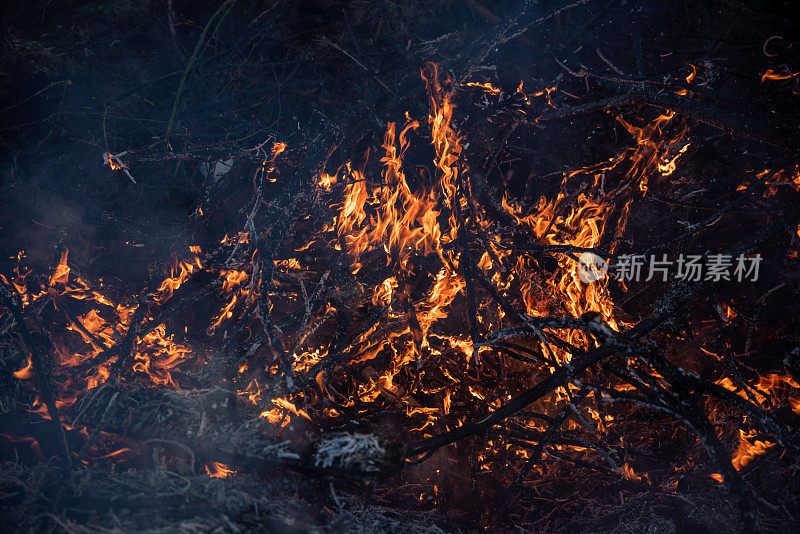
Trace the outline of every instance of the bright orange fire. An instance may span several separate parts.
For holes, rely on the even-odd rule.
[[[800,72],[790,73],[792,72],[782,73],[777,73],[771,69],[767,69],[764,73],[761,78],[761,83],[770,80],[784,80],[792,78],[798,75]]]
[[[493,292],[524,311],[512,320],[526,322],[550,315],[577,318],[595,312],[613,331],[625,326],[613,301],[608,276],[589,284],[581,279],[580,250],[595,250],[625,232],[631,205],[662,180],[674,179],[689,148],[688,127],[669,110],[645,123],[616,117],[631,146],[599,164],[563,173],[558,192],[543,198],[531,209],[505,194],[499,206],[511,224],[503,228],[473,197],[473,172],[462,155],[467,146],[455,119],[456,88],[450,79],[441,80],[435,64],[420,72],[429,94],[430,113],[425,119],[388,122],[381,147],[380,170],[348,161],[332,175],[323,172],[310,183],[331,208],[286,256],[270,258],[274,280],[264,280],[257,249],[264,239],[251,225],[218,241],[231,260],[214,264],[213,254],[193,245],[183,260],[176,256],[169,274],[152,293],[122,298],[71,273],[67,249],[38,295],[31,293],[32,277],[18,265],[10,280],[25,306],[44,298],[80,301],[93,307],[69,317],[55,347],[62,372],[91,362],[132,334],[131,372],[123,378],[161,387],[181,388],[180,372],[203,360],[191,345],[188,327],[180,331],[156,313],[199,271],[211,272],[216,293],[212,315],[203,326],[211,340],[226,339],[234,318],[243,318],[264,295],[270,296],[268,312],[283,319],[296,313],[302,331],[286,333],[288,366],[310,386],[304,391],[271,393],[267,379],[284,371],[259,347],[234,365],[237,376],[231,378],[241,399],[280,431],[294,421],[330,420],[349,410],[366,412],[370,402],[398,408],[410,435],[421,438],[464,424],[466,403],[494,411],[518,393],[494,375],[491,388],[478,380],[498,371],[487,363],[498,354],[485,338],[508,325],[508,307],[490,297]],[[340,309],[357,299],[337,285],[337,299],[323,305],[315,320],[310,307],[315,284],[329,276],[318,271],[315,254],[340,253],[344,274],[355,280],[362,308],[372,308],[379,317],[345,345],[330,344],[323,338]],[[553,330],[548,341],[532,329],[523,347],[544,361],[505,364],[504,370],[525,377],[521,383],[532,383],[572,360],[571,346],[587,350],[595,341],[580,330]],[[800,415],[800,386],[791,377],[771,373],[749,384],[758,403],[787,403]],[[99,362],[82,375],[67,377],[59,408],[74,404],[77,393],[106,383],[120,355]],[[742,430],[732,462],[741,470],[774,444]],[[606,434],[616,417],[588,406],[575,409],[580,421],[570,420],[569,426]],[[406,160],[410,146],[422,139],[433,156],[428,179],[418,179]],[[514,249],[517,232],[533,245],[555,249],[555,267],[545,270],[534,255]],[[539,401],[545,412],[554,414],[571,403],[578,386],[570,384]],[[277,181],[276,160],[288,147],[278,141],[260,157],[262,175]],[[511,446],[489,440],[478,461],[484,471]],[[555,86],[526,94],[521,81],[515,93],[531,107],[531,98],[543,96],[550,105]],[[335,376],[343,364],[324,366],[334,358],[359,366],[358,376]],[[489,83],[470,82],[465,85],[481,89],[485,98],[502,96],[502,91]],[[627,463],[614,470],[630,481],[648,480]],[[225,478],[234,471],[215,462],[205,467],[210,477]],[[738,317],[731,305],[719,303],[716,310],[725,324]],[[749,394],[725,376],[717,384],[747,399]],[[33,378],[31,359],[13,375],[25,381]],[[133,337],[132,323],[139,314],[148,328]],[[529,420],[519,425],[527,430],[543,431],[542,421]],[[556,447],[591,455],[590,447],[572,444]],[[767,71],[761,81],[792,77]],[[693,83],[698,70],[693,66],[686,83]],[[519,458],[529,458],[528,450],[514,449]],[[611,390],[626,391],[626,385],[610,384]],[[237,262],[237,250],[247,257]],[[34,409],[45,412],[40,400]],[[663,380],[656,372],[648,378]]]
[[[231,469],[223,463],[214,462],[204,467],[206,472],[210,477],[215,478],[226,478],[231,475],[236,473]]]

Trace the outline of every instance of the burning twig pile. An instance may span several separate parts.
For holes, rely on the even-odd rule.
[[[795,466],[800,398],[800,351],[790,339],[776,346],[759,327],[762,304],[785,284],[760,291],[759,274],[782,267],[797,275],[800,169],[789,152],[797,132],[771,118],[730,114],[707,103],[712,66],[691,66],[687,74],[656,80],[639,74],[628,74],[597,50],[610,75],[558,60],[563,72],[550,84],[522,81],[511,91],[482,76],[479,66],[493,49],[585,2],[576,2],[541,16],[526,4],[445,66],[424,62],[415,83],[424,88],[428,111],[413,101],[384,126],[382,143],[354,137],[355,116],[374,105],[370,101],[353,104],[341,125],[315,111],[297,143],[275,136],[203,164],[208,185],[193,217],[214,217],[230,191],[214,185],[238,176],[239,228],[217,237],[218,243],[178,250],[165,278],[156,270],[138,291],[77,272],[64,240],[48,273],[32,272],[20,251],[14,269],[2,278],[2,332],[14,338],[6,346],[37,419],[49,422],[44,430],[27,419],[5,438],[36,443],[41,456],[57,453],[66,472],[109,461],[140,467],[148,449],[162,469],[223,478],[286,469],[316,478],[371,482],[378,498],[392,502],[390,481],[406,478],[420,507],[446,499],[464,469],[501,484],[498,503],[480,519],[484,526],[522,520],[514,505],[530,498],[523,489],[589,473],[672,496],[688,484],[725,487],[742,531],[758,531],[760,498],[741,473],[776,450]],[[526,130],[560,119],[600,113],[616,136],[601,161],[543,177],[531,171],[520,184],[513,181],[514,157],[524,157]],[[709,129],[721,129],[784,154],[763,168],[703,184],[700,148]],[[103,155],[112,170],[142,181],[135,164],[154,157],[152,150]],[[567,105],[575,89],[592,82],[611,93],[598,99]],[[378,81],[389,94],[412,82],[405,72]],[[770,350],[784,350],[779,359],[750,358]],[[767,73],[763,80],[797,80],[790,75]],[[175,136],[174,107],[165,142]],[[670,211],[696,209],[698,218]]]

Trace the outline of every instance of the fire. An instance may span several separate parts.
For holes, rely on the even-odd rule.
[[[230,270],[222,270],[220,273],[220,277],[224,279],[223,284],[223,289],[226,293],[230,293],[237,287],[245,284],[249,277],[246,271],[242,270],[243,271],[232,269]]]
[[[674,156],[670,157],[664,156],[661,162],[660,161],[657,167],[662,176],[669,176],[676,170],[677,166],[676,164],[681,155],[684,154],[691,144],[687,143],[681,148],[677,152]]]
[[[163,302],[167,300],[172,296],[173,292],[179,288],[194,272],[203,268],[200,259],[196,253],[192,259],[178,262],[176,267],[171,270],[171,275],[161,283],[157,291],[161,295],[155,296],[156,300]]]
[[[796,72],[794,73],[790,72],[784,73],[777,73],[772,69],[767,69],[761,77],[761,81],[762,85],[765,81],[771,80],[770,81],[790,79],[800,74],[800,72]]]
[[[637,482],[642,480],[642,477],[636,474],[631,466],[627,463],[625,463],[622,468],[622,473],[625,479]]]
[[[98,460],[112,458],[122,455],[129,452],[133,451],[131,448],[125,447],[104,455],[99,456],[90,458],[92,460]]]
[[[690,64],[691,72],[687,75],[685,79],[686,83],[691,84],[694,80],[697,74],[697,67]],[[682,96],[686,96],[689,92],[684,88],[675,90],[675,93]]]
[[[277,260],[274,262],[277,267],[281,267],[285,268],[289,270],[300,270],[304,268],[296,258],[290,258],[285,260]]]
[[[697,68],[693,65],[689,64],[690,68],[691,66],[692,72],[687,75],[685,79],[687,83],[691,84],[693,81],[697,74]]]
[[[231,238],[226,234],[220,242],[220,244],[224,245],[249,244],[249,232],[238,232],[237,235]]]
[[[287,426],[291,421],[288,415],[290,413],[308,420],[312,419],[305,410],[297,408],[295,404],[284,398],[277,398],[270,401],[277,407],[270,410],[263,411],[260,415],[261,418],[265,418],[272,424],[279,424],[283,427]]]
[[[721,318],[724,322],[728,322],[736,317],[737,315],[736,311],[725,303],[719,303],[717,306],[717,310]]]
[[[14,436],[2,433],[0,433],[0,437],[6,440],[11,443],[29,443],[31,448],[39,459],[44,460],[45,457],[37,440],[31,437],[24,437]]]
[[[478,87],[482,89],[489,94],[496,95],[501,95],[502,91],[498,88],[494,87],[491,83],[487,82],[482,83],[476,82],[469,82],[464,85],[471,87]]]
[[[740,429],[739,432],[740,439],[738,447],[733,456],[731,461],[735,469],[740,470],[749,464],[755,458],[765,453],[775,443],[756,439],[753,439],[757,434],[753,431],[747,433]]]
[[[224,320],[230,319],[233,315],[233,310],[236,305],[238,299],[237,295],[233,295],[229,302],[221,309],[219,314],[213,322],[209,327],[208,331],[213,334],[216,328],[221,325]]]
[[[318,348],[311,351],[303,352],[293,355],[293,366],[295,371],[299,373],[303,373],[311,369],[316,364],[322,360],[326,354],[325,350],[321,348]],[[325,314],[327,318],[329,314]],[[333,314],[331,310],[330,314]]]
[[[691,147],[687,126],[669,110],[647,122],[616,117],[628,147],[603,162],[560,174],[560,185],[528,206],[506,194],[499,204],[510,225],[493,221],[472,190],[475,176],[463,154],[467,144],[457,126],[454,82],[440,79],[436,65],[428,65],[421,73],[429,95],[430,112],[425,119],[387,123],[379,154],[365,156],[366,162],[346,162],[334,173],[311,178],[314,195],[330,207],[316,220],[309,214],[303,243],[292,242],[264,255],[264,237],[250,219],[247,230],[222,237],[216,252],[189,246],[190,256],[174,260],[168,275],[154,291],[126,299],[115,298],[100,285],[70,274],[67,249],[38,297],[27,290],[37,286],[19,267],[10,281],[27,304],[41,298],[82,301],[80,311],[64,320],[63,338],[55,344],[60,371],[73,370],[132,337],[131,363],[116,379],[179,390],[184,375],[202,360],[187,326],[175,333],[175,322],[160,315],[176,291],[202,270],[209,275],[212,308],[203,319],[207,343],[242,339],[263,341],[232,364],[229,379],[239,397],[268,423],[281,428],[302,420],[336,425],[356,414],[391,413],[403,422],[403,430],[417,437],[458,427],[477,409],[493,412],[512,400],[522,390],[571,361],[575,352],[596,347],[595,339],[578,329],[527,330],[515,349],[522,357],[510,362],[487,340],[499,330],[551,315],[577,319],[591,312],[616,332],[625,326],[612,297],[610,277],[588,282],[582,278],[581,256],[606,246],[613,259],[616,238],[624,237],[632,202],[675,174]],[[620,418],[599,406],[571,405],[580,387],[568,383],[542,398],[537,407],[549,418],[570,405],[577,416],[567,422],[568,429],[606,435]],[[716,384],[765,406],[786,402],[800,415],[800,386],[792,377],[771,373],[751,380],[749,393],[726,376]],[[66,376],[58,407],[64,409],[76,401],[76,393],[106,383],[120,355],[102,361],[78,377]],[[478,468],[488,472],[498,460],[531,458],[535,453],[492,436],[479,458]],[[775,444],[741,429],[732,462],[738,471]],[[278,176],[276,158],[288,149],[286,143],[274,143],[270,153],[260,147],[258,178]],[[432,158],[426,171],[411,171],[409,146],[422,141]],[[591,459],[597,450],[581,442],[553,445],[552,451]],[[284,345],[263,334],[268,327],[264,309],[252,307],[266,295],[273,325]],[[734,303],[717,303],[716,311],[725,323],[735,324]],[[521,81],[514,99],[545,97],[549,105],[554,86],[526,95]],[[626,463],[612,468],[629,481],[649,480]],[[525,421],[513,423],[525,432],[544,433],[547,421]],[[322,273],[316,265],[331,252],[343,268]],[[224,478],[235,472],[222,463],[205,466],[210,477]],[[302,388],[273,389],[274,379],[284,372]],[[529,243],[555,258],[546,264],[519,243]],[[468,82],[487,95],[501,96],[502,91],[489,83]],[[635,386],[610,382],[607,391],[634,394]],[[29,381],[33,376],[31,359],[13,375]],[[654,382],[666,383],[658,373],[638,369]],[[234,317],[242,321],[259,314],[260,322],[236,323]],[[33,409],[45,416],[45,406],[38,400]],[[698,70],[693,66],[686,83],[694,82]],[[146,329],[132,330],[135,316]],[[550,451],[540,451],[536,459],[546,460]],[[117,456],[127,448],[91,460]],[[275,273],[271,280],[263,280],[263,272]],[[220,328],[229,321],[241,328]]]
[[[638,182],[638,187],[645,194],[647,189],[649,170],[654,167],[658,169],[661,174],[666,176],[674,172],[672,165],[688,148],[688,144],[682,147],[670,160],[668,155],[670,148],[675,146],[682,142],[688,129],[684,126],[668,143],[663,143],[663,135],[664,129],[676,115],[673,111],[668,111],[655,119],[642,128],[630,124],[621,117],[617,117],[617,121],[621,123],[635,138],[637,142],[637,147],[626,155],[632,165],[626,175],[633,181]]]
[[[394,291],[398,286],[396,277],[390,277],[385,279],[383,283],[376,287],[373,295],[372,302],[374,306],[386,306],[390,304],[392,300]]]
[[[285,151],[288,145],[286,143],[282,142],[276,142],[273,146],[271,150],[272,155],[273,159]]]
[[[257,379],[254,378],[249,382],[247,387],[243,390],[239,392],[239,395],[245,397],[250,404],[256,405],[261,399],[261,390],[259,385]]]
[[[31,356],[28,356],[27,365],[21,369],[13,373],[14,376],[19,379],[25,379],[25,380],[33,378],[33,365],[32,361]]]
[[[172,378],[170,371],[193,356],[191,348],[178,343],[174,342],[174,334],[167,334],[165,325],[161,324],[142,337],[136,349],[134,356],[135,362],[133,366],[133,370],[148,376],[155,385],[169,385],[178,387]]]
[[[289,424],[289,419],[285,417],[284,412],[278,408],[274,408],[274,409],[262,412],[260,415],[261,418],[266,418],[271,424],[275,425],[284,422],[280,425],[283,427]]]
[[[762,404],[768,401],[769,399],[784,400],[788,402],[794,407],[800,400],[800,384],[790,376],[773,373],[769,373],[758,378],[758,381],[752,386],[750,392],[755,398],[757,402]],[[716,384],[721,386],[735,393],[745,399],[749,398],[747,393],[743,389],[737,385],[728,377],[724,377],[716,381]]]
[[[213,478],[226,478],[236,472],[223,463],[213,462],[205,466],[206,473]]]
[[[337,183],[337,175],[331,175],[323,172],[320,176],[318,183],[318,185],[328,191]]]
[[[523,90],[524,82],[525,81],[521,80],[514,93],[521,95],[526,105],[531,106],[531,98],[534,98],[544,96],[548,105],[553,108],[557,107],[553,103],[550,95],[558,88],[556,87],[546,87],[529,95]]]
[[[61,255],[60,260],[54,272],[49,279],[49,284],[51,287],[57,284],[67,284],[69,277],[70,268],[67,264],[69,250],[65,248]]]
[[[489,249],[483,252],[476,264],[502,292],[519,283],[528,315],[541,316],[553,302],[543,302],[534,294],[533,265],[520,255],[509,266],[504,263],[510,255],[481,210],[468,210],[469,170],[460,160],[463,141],[453,124],[454,105],[449,80],[440,83],[436,65],[429,65],[421,74],[430,95],[431,112],[427,118],[436,172],[435,180],[412,191],[404,169],[405,154],[410,144],[409,136],[422,126],[408,115],[402,127],[389,122],[383,141],[382,181],[371,181],[349,162],[334,174],[321,173],[317,185],[329,192],[340,179],[346,183],[333,222],[325,227],[332,247],[347,253],[353,274],[358,273],[365,254],[383,251],[385,262],[395,272],[371,288],[373,306],[390,308],[389,317],[405,318],[405,327],[388,333],[384,339],[368,343],[373,327],[357,341],[353,362],[364,362],[376,358],[381,351],[389,350],[392,356],[389,368],[358,388],[357,397],[366,402],[399,389],[394,380],[412,361],[421,366],[423,355],[439,355],[443,349],[461,352],[471,362],[487,347],[474,348],[470,336],[431,334],[435,323],[448,319],[456,300],[465,296],[467,283],[461,270],[462,254],[457,244],[460,225],[474,226],[487,235]],[[642,128],[618,119],[636,139],[636,147],[600,166],[578,171],[591,177],[592,188],[579,194],[567,211],[556,208],[568,196],[567,180],[576,174],[565,174],[561,192],[554,200],[541,199],[536,212],[524,216],[504,197],[502,207],[522,225],[530,228],[542,244],[592,248],[598,246],[606,228],[610,202],[598,193],[605,173],[628,161],[630,166],[626,176],[644,192],[649,169],[670,175],[690,145],[682,142],[683,131],[666,143],[660,137],[675,114],[668,112]],[[578,279],[579,264],[568,256],[561,256],[557,273],[543,282],[551,294],[547,301],[558,300],[567,313],[577,318],[587,311],[598,311],[614,328],[613,305],[604,283],[585,285]],[[177,387],[169,371],[194,357],[190,348],[177,342],[161,323],[136,342],[134,370],[148,377],[155,384]],[[81,328],[73,328],[92,349],[86,354],[70,356],[69,365],[76,365],[122,339],[134,308],[119,308],[119,327],[111,324],[94,311],[81,317]],[[237,306],[250,296],[250,272],[245,265],[220,270],[221,289],[229,297],[207,329],[211,333],[236,313]],[[177,262],[156,292],[155,301],[163,303],[202,266],[199,247],[191,246],[192,257]],[[408,405],[407,416],[427,416],[417,432],[436,423],[439,410],[449,414],[459,378],[444,370],[451,387],[439,390],[435,407]],[[407,286],[421,258],[434,255],[440,264],[427,291],[412,297]],[[286,413],[310,419],[310,415],[285,397],[272,400],[274,408],[262,412],[262,416],[275,424],[288,424]],[[324,348],[292,353],[295,373],[304,373],[328,356]],[[239,393],[256,405],[263,394],[255,378]],[[271,174],[276,157],[287,149],[286,143],[274,143],[263,167]],[[225,235],[220,242],[224,246],[249,244],[250,233],[241,231],[232,237]],[[299,271],[304,268],[299,258],[274,259],[276,268]],[[69,281],[65,255],[50,285]],[[545,88],[528,96],[521,82],[516,91],[530,104],[530,98],[549,95],[556,88]],[[466,84],[494,95],[502,93],[490,82]],[[566,340],[583,347],[586,341],[582,333],[566,333]],[[469,385],[468,394],[479,400],[488,400],[486,391]],[[100,366],[92,384],[102,383],[108,373],[106,366]],[[114,304],[98,292],[93,298],[106,304]],[[316,240],[316,236],[298,250],[305,250]],[[506,281],[499,276],[500,272],[509,272]],[[567,352],[556,356],[567,361]],[[239,375],[249,368],[243,363]]]
[[[278,398],[271,401],[276,405],[296,415],[301,416],[306,419],[310,420],[309,415],[303,410],[298,408],[291,402],[287,400],[282,398]]]
[[[13,287],[21,301],[23,307],[25,307],[42,296],[47,292],[43,289],[38,295],[31,295],[28,291],[27,282],[26,280],[31,271],[23,266],[23,261],[26,256],[24,251],[19,251],[16,256],[16,261],[13,270],[13,276],[8,278],[4,275],[0,273],[0,279],[4,283]]]
[[[113,170],[120,170],[124,168],[124,166],[119,160],[116,156],[110,153],[105,153],[103,156],[105,164],[109,166]]]

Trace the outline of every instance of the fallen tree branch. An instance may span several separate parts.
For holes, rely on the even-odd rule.
[[[0,298],[13,317],[23,341],[27,347],[35,375],[35,382],[43,403],[46,407],[51,420],[64,470],[69,471],[71,467],[71,460],[69,454],[69,448],[51,387],[44,358],[25,321],[22,311],[22,306],[12,291],[3,280],[0,284]]]

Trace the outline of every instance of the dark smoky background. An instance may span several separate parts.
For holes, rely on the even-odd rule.
[[[69,246],[73,267],[138,285],[153,267],[191,244],[208,245],[236,228],[256,157],[247,162],[240,154],[271,138],[297,146],[315,109],[334,122],[351,124],[333,161],[357,160],[380,145],[381,129],[403,109],[422,119],[427,111],[423,83],[416,77],[398,79],[396,72],[418,69],[426,60],[457,69],[460,59],[483,33],[518,10],[519,2],[389,0],[237,2],[131,0],[104,2],[64,1],[4,2],[0,12],[0,203],[0,266],[7,272],[16,253],[24,249],[32,265],[47,267],[58,243]],[[736,91],[738,68],[782,63],[795,49],[797,5],[793,2],[644,2],[615,0],[584,2],[551,18],[506,46],[473,77],[512,91],[522,78],[533,87],[569,77],[562,65],[608,70],[596,50],[625,72],[638,73],[631,43],[641,38],[651,76],[653,50],[663,54],[664,69],[704,58],[725,75],[725,85]],[[512,143],[525,147],[525,160],[487,177],[521,195],[531,174],[551,177],[528,187],[528,198],[559,182],[551,173],[608,157],[608,139],[599,133],[611,119],[590,117],[566,120],[548,127],[552,135],[525,134]],[[123,153],[133,179],[104,165],[103,153]],[[216,181],[202,170],[235,154],[232,171]],[[780,39],[770,43],[770,58],[761,54],[761,44],[774,30],[776,21],[784,21]],[[536,2],[534,12],[544,16],[561,6],[555,1]],[[358,102],[368,102],[369,112],[354,118],[347,115]],[[421,166],[430,164],[430,154],[423,151],[414,157]],[[485,163],[478,153],[472,166],[480,173]],[[770,107],[760,99],[748,101],[754,107]]]

